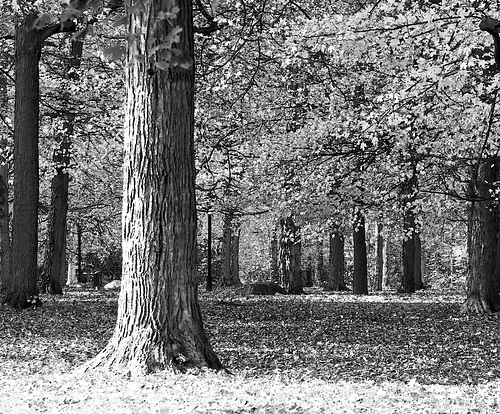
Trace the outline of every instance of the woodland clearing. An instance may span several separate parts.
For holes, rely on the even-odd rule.
[[[343,293],[325,293],[315,290],[300,296],[239,296],[234,289],[199,294],[207,332],[214,348],[232,374],[205,372],[181,374],[159,373],[137,378],[101,372],[82,373],[75,369],[93,356],[105,345],[115,325],[117,293],[76,288],[57,298],[43,297],[44,306],[34,310],[17,311],[4,306],[0,313],[0,413],[92,413],[96,411],[120,413],[339,413],[345,412],[422,413],[494,413],[500,411],[500,360],[498,342],[500,318],[472,316],[460,312],[463,295],[428,290],[411,295],[381,294],[359,296]]]

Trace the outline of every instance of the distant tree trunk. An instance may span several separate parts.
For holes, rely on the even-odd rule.
[[[233,233],[231,237],[231,255],[230,268],[232,284],[234,286],[241,286],[241,282],[239,274],[240,267],[239,264],[239,252],[240,240],[241,228],[238,223],[238,226]]]
[[[82,261],[83,263],[82,252],[82,234],[83,232],[81,223],[78,222],[76,226],[77,236],[77,279],[79,283],[83,283],[87,281],[83,276]]]
[[[382,290],[386,290],[390,289],[389,270],[389,259],[391,252],[391,242],[390,237],[385,237],[383,251],[384,260],[383,264],[382,275]]]
[[[278,242],[276,226],[275,228],[274,226],[271,237],[270,254],[270,261],[271,281],[278,283],[279,281],[279,262],[278,258],[279,254]]]
[[[415,246],[417,230],[416,228],[415,213],[415,204],[418,184],[416,170],[416,165],[413,165],[413,174],[404,184],[401,194],[401,199],[403,207],[403,266],[402,288],[402,292],[407,293],[411,293],[415,292],[415,267],[416,251]]]
[[[383,232],[384,227],[382,222],[377,222],[377,240],[376,263],[376,274],[377,276],[376,291],[382,291],[384,287],[384,281],[387,277],[386,253],[386,245]]]
[[[346,285],[344,277],[345,271],[344,239],[339,227],[340,226],[335,226],[329,237],[329,273],[327,282],[325,286],[325,290],[332,291],[344,291],[349,290]]]
[[[206,291],[211,292],[213,289],[212,264],[212,213],[208,211],[207,218],[207,268],[206,287]]]
[[[353,294],[368,294],[368,282],[367,259],[366,237],[365,232],[365,219],[363,213],[358,210],[355,216],[353,227],[354,262],[353,287]]]
[[[301,250],[300,229],[294,223],[291,215],[285,219],[281,219],[280,252],[280,265],[281,275],[280,282],[287,291],[292,294],[303,294],[303,285],[301,273]]]
[[[75,113],[72,109],[70,94],[65,91],[67,108],[67,112],[63,115],[63,132],[59,134],[59,148],[53,152],[53,160],[55,164],[56,174],[52,179],[51,188],[51,203],[49,208],[47,234],[47,243],[42,273],[42,278],[39,284],[41,292],[53,294],[62,294],[61,275],[65,266],[65,248],[66,244],[69,176],[67,169],[70,164],[70,154],[74,129]],[[70,55],[66,65],[66,79],[77,79],[76,71],[80,66],[83,48],[83,42],[74,39],[71,43]]]
[[[416,232],[414,235],[415,255],[415,260],[414,264],[415,264],[414,274],[415,280],[414,284],[415,286],[415,290],[421,290],[425,288],[423,283],[422,262],[422,253],[420,233]]]
[[[492,184],[499,181],[499,161],[485,160],[480,163],[478,170],[477,178],[473,178],[476,199],[471,205],[471,211],[469,217],[469,271],[467,283],[467,297],[463,306],[466,311],[479,314],[500,311],[500,300],[499,267],[496,263],[500,263],[498,237],[499,239],[498,208],[495,201],[491,196]]]
[[[413,212],[410,208],[409,210],[405,212],[404,223],[403,253],[403,268],[402,291],[406,293],[411,293],[415,292],[415,220]]]
[[[325,266],[324,260],[323,245],[323,239],[317,243],[315,270],[315,279],[317,284],[321,286],[325,286],[327,282],[327,272]]]
[[[223,229],[223,246],[222,250],[223,256],[222,263],[223,285],[226,286],[240,286],[241,282],[239,276],[239,225],[236,220],[234,211],[230,210],[224,214]]]
[[[153,0],[142,3],[141,13],[129,13],[129,31],[135,34],[128,43],[126,74],[127,103],[125,114],[125,131],[123,233],[123,273],[116,328],[108,345],[87,367],[103,366],[122,371],[141,374],[165,369],[182,371],[194,367],[223,368],[212,348],[204,331],[197,293],[197,248],[194,145],[194,65],[184,68],[176,66],[163,70],[163,50],[155,50],[157,41],[171,35],[172,27],[183,28],[177,48],[190,59],[194,56],[192,0],[176,0],[179,11],[174,19],[156,19],[165,2]],[[137,5],[136,0],[125,0],[126,12]],[[145,57],[146,62],[135,58],[139,54]]]

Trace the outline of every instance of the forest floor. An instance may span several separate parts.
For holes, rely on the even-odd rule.
[[[57,298],[44,297],[44,306],[34,310],[16,311],[0,305],[0,413],[162,413],[500,413],[500,318],[468,315],[459,312],[464,296],[429,290],[409,296],[390,294],[353,295],[342,293],[323,293],[316,289],[303,296],[246,297],[237,295],[233,289],[199,294],[206,328],[215,350],[232,374],[207,372],[184,374],[158,373],[139,378],[131,378],[103,372],[80,373],[76,368],[94,356],[108,341],[115,323],[117,293],[84,289],[74,289]]]

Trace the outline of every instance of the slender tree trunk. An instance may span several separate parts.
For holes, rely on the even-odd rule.
[[[234,211],[231,210],[224,214],[223,233],[223,258],[222,262],[223,284],[225,286],[240,286],[241,282],[239,276],[239,223],[235,216]]]
[[[271,235],[270,256],[271,281],[278,283],[279,281],[279,265],[278,256],[279,256],[278,252],[279,250],[278,245],[277,232],[276,227],[274,227]]]
[[[413,164],[413,174],[404,184],[401,194],[401,199],[403,207],[403,249],[403,267],[402,288],[402,292],[407,293],[411,293],[415,292],[415,281],[416,277],[415,272],[416,246],[415,248],[417,230],[415,216],[415,205],[418,183],[415,164]]]
[[[415,292],[415,219],[414,214],[410,207],[405,213],[404,220],[403,256],[403,268],[402,291],[406,293],[411,293]]]
[[[464,304],[464,310],[473,313],[490,313],[500,310],[500,296],[499,269],[497,265],[499,258],[499,239],[498,208],[490,193],[492,183],[498,182],[499,176],[499,161],[486,160],[481,162],[475,183],[477,200],[472,203],[469,218],[469,271],[467,283],[467,298]]]
[[[207,269],[206,286],[206,290],[210,292],[213,290],[212,264],[212,213],[208,211],[207,218]]]
[[[353,229],[354,259],[353,290],[353,294],[368,294],[368,282],[367,259],[366,237],[365,232],[365,218],[361,211],[358,210],[355,217]]]
[[[323,247],[323,240],[317,242],[316,249],[316,254],[315,273],[315,277],[316,283],[320,286],[325,286],[327,282],[327,272],[325,267]],[[314,280],[313,283],[314,286]]]
[[[161,70],[163,49],[151,50],[157,40],[167,38],[173,26],[181,26],[182,32],[177,46],[186,56],[193,57],[194,51],[192,0],[178,0],[179,11],[172,25],[166,20],[156,19],[164,3],[158,0],[142,3],[143,10],[139,13],[129,13],[129,30],[136,35],[128,42],[128,63],[126,67],[127,100],[125,126],[124,195],[123,220],[123,274],[116,329],[108,345],[89,366],[105,366],[130,372],[134,374],[166,369],[183,370],[190,367],[206,367],[220,369],[221,364],[211,347],[204,330],[197,296],[195,168],[194,161],[194,65],[187,69],[176,66]],[[137,6],[136,0],[126,0],[126,10]],[[136,58],[136,54],[144,54],[146,62]]]
[[[349,290],[344,281],[345,268],[344,239],[339,227],[335,226],[329,237],[329,275],[328,280],[325,286],[325,290],[332,291],[345,291]]]
[[[300,294],[304,293],[303,288],[303,284],[301,272],[301,251],[300,228],[295,225],[292,216],[288,216],[287,218],[281,220],[280,250],[281,276],[280,282],[287,292],[293,294]]]
[[[415,265],[414,271],[415,283],[414,281],[415,290],[421,290],[425,288],[423,281],[422,262],[422,251],[420,233],[416,232],[414,235],[415,257],[414,265]]]
[[[376,263],[376,274],[377,276],[376,291],[383,291],[383,282],[386,277],[383,273],[387,271],[386,262],[386,258],[385,243],[383,231],[384,227],[382,222],[377,222],[377,240]]]
[[[238,224],[238,228],[232,233],[231,237],[230,264],[231,286],[241,286],[241,282],[239,274],[239,268],[240,270],[239,261],[239,250],[241,229]]]

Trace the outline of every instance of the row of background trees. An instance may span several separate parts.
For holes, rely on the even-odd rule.
[[[353,245],[365,246],[361,231],[367,222],[371,269],[375,268],[376,229],[394,246],[389,254],[393,274],[398,270],[403,277],[392,286],[411,292],[415,289],[415,268],[421,243],[429,281],[441,271],[462,262],[467,243],[467,226],[475,222],[469,213],[472,201],[480,206],[475,189],[488,171],[481,160],[497,156],[495,107],[497,84],[491,38],[476,29],[484,13],[495,14],[497,6],[490,2],[420,1],[416,3],[338,1],[277,1],[195,2],[197,103],[195,125],[198,210],[214,212],[222,252],[239,251],[227,245],[240,243],[242,279],[289,272],[300,233],[303,243],[302,268],[321,268],[320,252],[327,253],[327,241],[351,240],[351,235],[358,235]],[[88,10],[75,26],[52,29],[54,21],[45,16],[60,16],[59,5],[48,1],[38,8],[28,7],[23,13],[38,31],[56,30],[40,43],[40,198],[37,203],[39,242],[45,248],[36,248],[46,281],[50,279],[51,265],[55,176],[68,174],[68,250],[76,254],[78,228],[84,228],[85,248],[100,255],[117,254],[120,233],[123,81],[121,56],[123,31],[116,4]],[[12,185],[12,147],[14,128],[14,64],[16,56],[13,19],[2,23],[2,152]],[[283,265],[278,265],[271,260],[276,245],[281,246]],[[35,289],[30,294],[10,299],[13,305],[25,306]],[[17,13],[8,2],[2,4],[5,17]],[[235,283],[230,270],[224,270],[224,283]],[[495,310],[495,303],[483,304],[476,310]],[[343,267],[356,273],[354,257]],[[281,276],[292,291],[301,288]],[[330,282],[330,288],[341,289],[343,282]],[[367,290],[364,280],[355,291]]]

